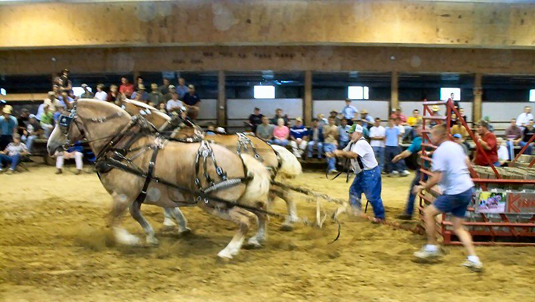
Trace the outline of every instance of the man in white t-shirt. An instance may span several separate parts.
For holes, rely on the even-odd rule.
[[[524,112],[519,115],[516,120],[517,124],[518,127],[522,127],[522,128],[528,124],[530,120],[534,119],[533,115],[531,113],[531,107],[529,106],[525,106],[524,111]]]
[[[363,127],[355,123],[349,131],[351,135],[351,142],[342,150],[337,150],[327,154],[328,158],[333,156],[351,159],[351,166],[356,175],[352,184],[349,189],[349,202],[355,213],[361,214],[361,198],[363,192],[368,201],[372,206],[375,218],[373,222],[379,222],[385,220],[385,213],[383,203],[381,197],[381,171],[375,158],[373,150],[369,143],[363,137]]]
[[[497,150],[498,156],[498,161],[500,162],[500,166],[504,166],[504,164],[508,161],[513,159],[510,158],[509,151],[505,145],[503,143],[503,139],[500,137],[497,138],[497,142],[498,152]]]
[[[374,152],[375,158],[379,162],[380,170],[383,171],[384,169],[384,161],[385,139],[385,128],[379,124],[381,124],[381,119],[376,117],[375,121],[374,126],[370,128],[369,133],[370,140],[370,144]]]
[[[468,252],[468,259],[463,265],[475,271],[482,271],[482,265],[476,254],[470,233],[463,228],[463,223],[466,212],[469,205],[472,201],[474,184],[470,176],[468,168],[470,162],[460,145],[449,140],[449,135],[446,125],[441,124],[433,127],[431,131],[432,135],[431,139],[432,143],[439,147],[433,152],[432,175],[425,185],[421,185],[414,188],[415,193],[425,190],[428,192],[433,187],[438,184],[442,192],[431,205],[427,206],[424,211],[424,219],[428,242],[422,249],[414,254],[417,258],[424,259],[436,257],[440,255],[436,239],[436,223],[435,216],[444,213],[451,213],[452,217],[453,230]]]
[[[184,107],[182,103],[178,98],[179,96],[177,92],[173,91],[174,92],[170,92],[171,96],[171,99],[167,101],[166,108],[169,114],[173,114],[171,113],[176,112],[178,113]]]

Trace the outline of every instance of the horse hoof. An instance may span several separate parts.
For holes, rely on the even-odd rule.
[[[286,224],[282,224],[280,228],[281,231],[292,231],[294,230],[294,226],[290,224],[284,223]]]
[[[146,239],[146,243],[151,246],[157,246],[159,243],[158,239],[154,237],[147,237]]]
[[[233,258],[232,254],[227,250],[225,249],[221,251],[220,251],[217,255],[220,260],[227,261]]]
[[[182,236],[187,236],[193,234],[192,230],[190,228],[186,228],[182,230],[179,230],[179,235]]]
[[[249,249],[257,249],[262,247],[261,243],[255,237],[251,237],[248,241],[248,242],[244,247],[244,248]]]

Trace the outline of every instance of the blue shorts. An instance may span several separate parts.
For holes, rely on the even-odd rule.
[[[437,197],[433,204],[437,209],[444,213],[451,213],[455,217],[464,218],[467,210],[468,205],[471,203],[473,194],[473,188],[471,188],[466,191],[455,195],[441,195]]]

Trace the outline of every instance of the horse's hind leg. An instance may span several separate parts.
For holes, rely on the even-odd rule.
[[[163,220],[164,229],[168,229],[170,230],[174,228],[176,224],[175,223],[173,219],[175,218],[171,208],[164,208],[164,222]]]
[[[176,220],[178,224],[179,233],[181,234],[183,233],[187,233],[191,232],[191,229],[187,227],[187,220],[181,210],[177,207],[173,208],[167,208],[165,209],[166,213],[169,212]]]
[[[263,213],[257,213],[255,212],[256,217],[257,215],[258,221],[258,229],[256,235],[252,237],[248,240],[248,244],[249,244],[256,247],[260,247],[263,242],[267,239],[267,230],[268,218],[267,214]],[[261,203],[261,206],[258,207],[263,210],[267,210],[267,206],[265,203]]]
[[[123,217],[125,212],[128,207],[127,197],[121,194],[119,195],[114,193],[113,198],[113,202],[112,209],[110,215],[110,225],[113,231],[115,239],[119,244],[128,245],[138,245],[140,240],[137,236],[132,235],[126,230],[119,225]]]
[[[134,201],[134,202],[130,204],[129,208],[131,216],[140,224],[146,233],[147,234],[146,241],[149,244],[155,245],[158,244],[158,240],[156,239],[154,231],[152,227],[148,221],[144,218],[140,211],[141,203],[137,201]]]

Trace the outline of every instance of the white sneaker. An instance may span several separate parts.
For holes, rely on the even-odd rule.
[[[426,248],[426,246],[424,246],[421,250],[414,253],[414,256],[420,259],[427,259],[436,258],[440,256],[440,251],[439,253],[438,247],[436,250],[432,251]]]
[[[393,173],[392,171],[390,175],[393,176],[398,176],[399,174],[399,172],[397,171],[393,171]]]
[[[406,170],[405,170],[401,172],[400,175],[401,177],[405,177],[410,175],[410,172]]]
[[[483,264],[479,261],[475,261],[467,260],[463,263],[463,267],[464,266],[475,272],[479,272],[483,271]]]

